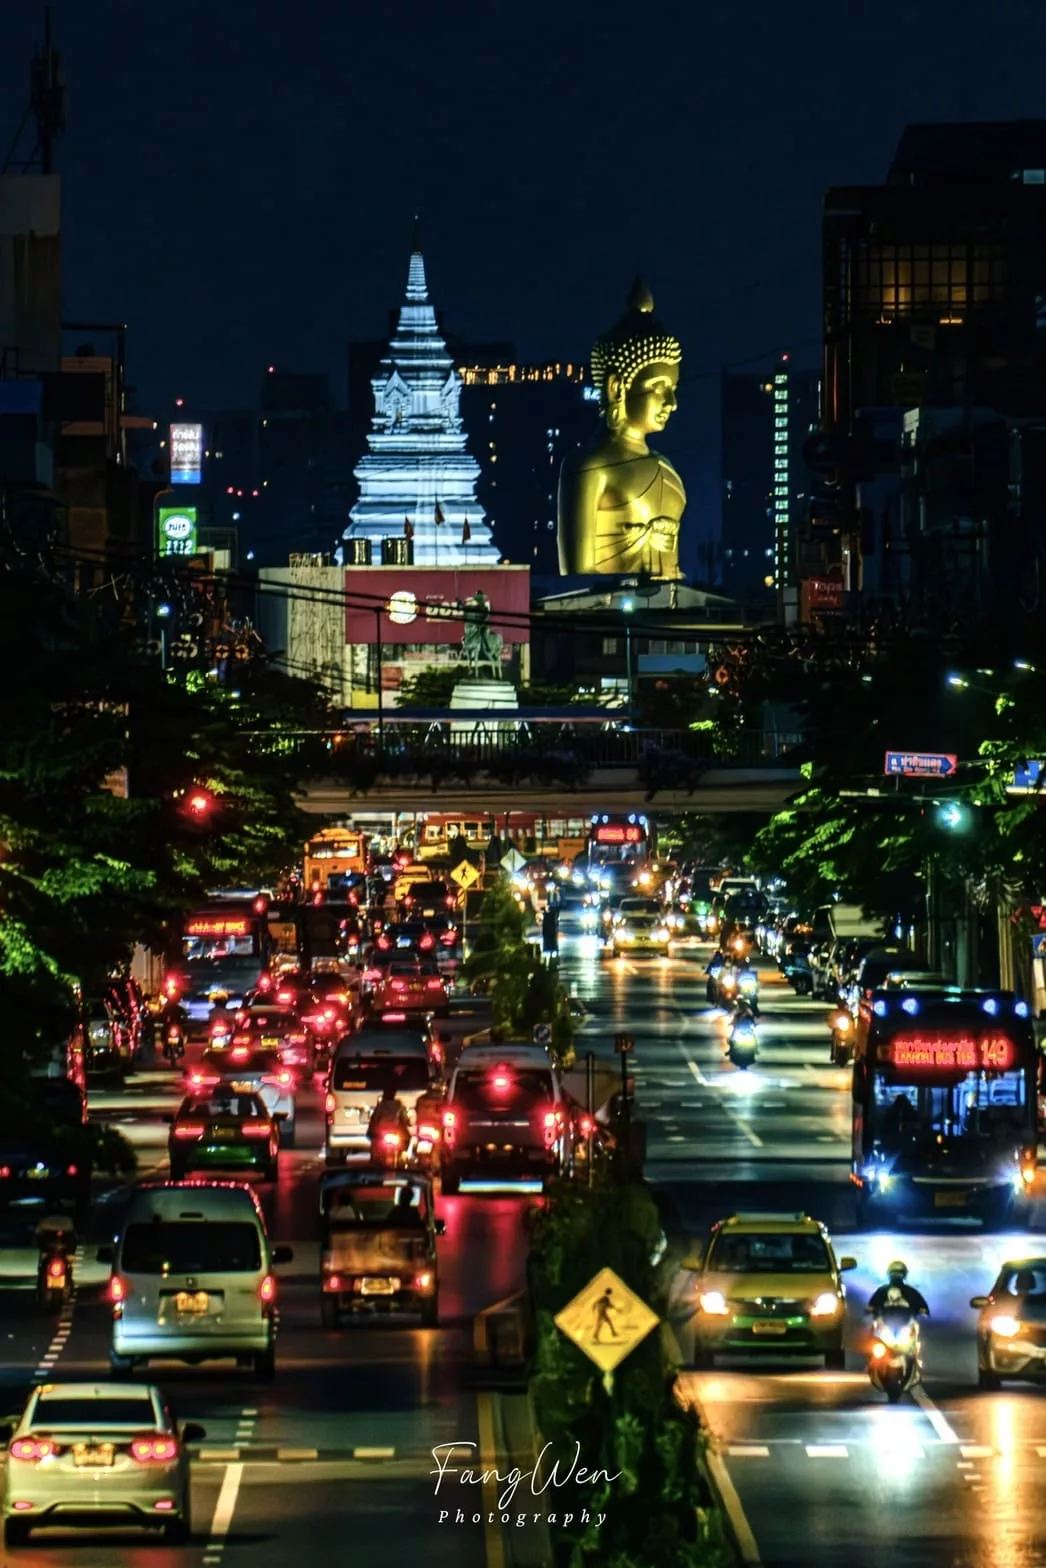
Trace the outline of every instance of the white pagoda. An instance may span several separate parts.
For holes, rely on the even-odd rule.
[[[430,298],[416,224],[405,297],[394,336],[372,384],[376,406],[367,451],[354,472],[361,491],[343,538],[372,540],[373,564],[381,562],[381,541],[387,537],[412,538],[415,566],[495,566],[501,558],[475,494],[480,468],[468,451],[459,410],[461,384],[438,328]]]

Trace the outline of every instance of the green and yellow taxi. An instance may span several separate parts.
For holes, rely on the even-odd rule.
[[[805,1214],[741,1213],[716,1223],[703,1256],[687,1260],[683,1266],[693,1272],[694,1337],[695,1363],[700,1369],[713,1366],[717,1357],[753,1355],[821,1357],[828,1368],[841,1369],[845,1363],[845,1287],[841,1275],[856,1266],[855,1258],[836,1259],[825,1225]]]
[[[186,1097],[172,1118],[169,1139],[169,1162],[172,1181],[180,1181],[193,1171],[235,1171],[261,1174],[266,1180],[276,1181],[278,1172],[279,1118],[271,1114],[259,1094],[222,1087],[205,1094]]]

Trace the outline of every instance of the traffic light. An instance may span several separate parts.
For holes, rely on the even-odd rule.
[[[950,833],[963,833],[969,831],[973,821],[973,812],[969,806],[958,801],[937,802],[934,812],[934,820],[937,826]]]

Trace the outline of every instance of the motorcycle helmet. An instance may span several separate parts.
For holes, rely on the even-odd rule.
[[[898,1280],[902,1283],[906,1280],[908,1273],[907,1265],[902,1260],[894,1260],[888,1265],[887,1272],[888,1277],[892,1280]]]

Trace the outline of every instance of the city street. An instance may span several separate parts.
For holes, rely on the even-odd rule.
[[[648,1131],[648,1173],[663,1199],[666,1229],[680,1256],[700,1247],[712,1222],[736,1211],[805,1211],[827,1222],[838,1254],[854,1254],[860,1267],[849,1276],[849,1354],[846,1372],[828,1372],[816,1363],[728,1363],[712,1373],[684,1372],[679,1383],[715,1434],[741,1538],[768,1568],[850,1564],[1029,1566],[1041,1561],[1029,1521],[1046,1498],[1046,1410],[1035,1388],[977,1391],[971,1295],[987,1290],[1001,1261],[1035,1243],[982,1232],[961,1222],[936,1233],[855,1234],[848,1160],[849,1074],[829,1066],[825,1004],[798,999],[764,964],[759,1061],[743,1074],[725,1060],[722,1020],[705,1005],[704,952],[681,959],[608,959],[566,912],[561,951],[565,980],[590,1009],[577,1046],[613,1064],[615,1034],[630,1033],[638,1112]],[[491,1562],[483,1525],[439,1525],[430,1451],[435,1444],[491,1444],[467,1377],[475,1314],[520,1287],[527,1196],[515,1191],[465,1193],[438,1203],[443,1217],[441,1327],[355,1322],[335,1333],[319,1326],[316,1184],[322,1167],[322,1095],[312,1086],[300,1095],[298,1148],[281,1156],[280,1183],[263,1197],[273,1239],[293,1246],[294,1261],[279,1270],[281,1325],[276,1382],[267,1388],[225,1365],[151,1368],[182,1418],[202,1422],[208,1434],[193,1465],[194,1543],[180,1552],[121,1534],[75,1545],[76,1561],[86,1565],[188,1562],[283,1565],[302,1550],[317,1567],[352,1556],[363,1565],[416,1555],[434,1564]],[[35,1254],[7,1246],[0,1256],[3,1413],[16,1411],[33,1380],[106,1376],[109,1310],[101,1296],[108,1269],[94,1260],[95,1245],[118,1227],[122,1188],[114,1182],[97,1208],[97,1229],[79,1267],[79,1293],[70,1320],[57,1325],[37,1312],[30,1284]],[[893,1409],[869,1387],[861,1348],[863,1303],[898,1253],[931,1303],[925,1388]],[[161,1067],[135,1075],[123,1093],[93,1092],[92,1113],[116,1124],[136,1144],[143,1174],[163,1174],[167,1128],[161,1119],[177,1101],[176,1074]],[[688,1363],[691,1274],[675,1281],[675,1324]],[[58,1534],[35,1538],[18,1560],[49,1565],[70,1547]]]
[[[633,1035],[635,1091],[648,1136],[648,1174],[670,1200],[676,1241],[701,1245],[712,1222],[738,1211],[806,1212],[828,1224],[837,1255],[854,1254],[860,1266],[848,1276],[848,1370],[831,1373],[815,1362],[728,1361],[711,1374],[685,1372],[679,1381],[715,1435],[749,1551],[770,1568],[874,1568],[878,1565],[1021,1568],[1046,1562],[1038,1521],[1046,1500],[1046,1394],[1020,1383],[993,1394],[976,1389],[975,1319],[968,1298],[988,1291],[1003,1259],[1036,1251],[1042,1204],[1031,1236],[984,1235],[975,1223],[961,1221],[928,1235],[917,1230],[855,1234],[849,1155],[849,1073],[829,1066],[825,1003],[797,999],[769,965],[761,964],[760,1059],[744,1073],[725,1060],[721,1026],[705,1002],[704,966],[711,950],[684,960],[603,960],[595,938],[566,936],[563,956],[566,975],[593,1012],[577,1045],[610,1058],[618,1029]],[[904,1257],[933,1314],[924,1336],[926,1386],[894,1408],[869,1386],[861,1344],[864,1305],[892,1257]],[[693,1277],[681,1272],[676,1288],[682,1316]],[[691,1342],[684,1328],[679,1337],[688,1360]]]

